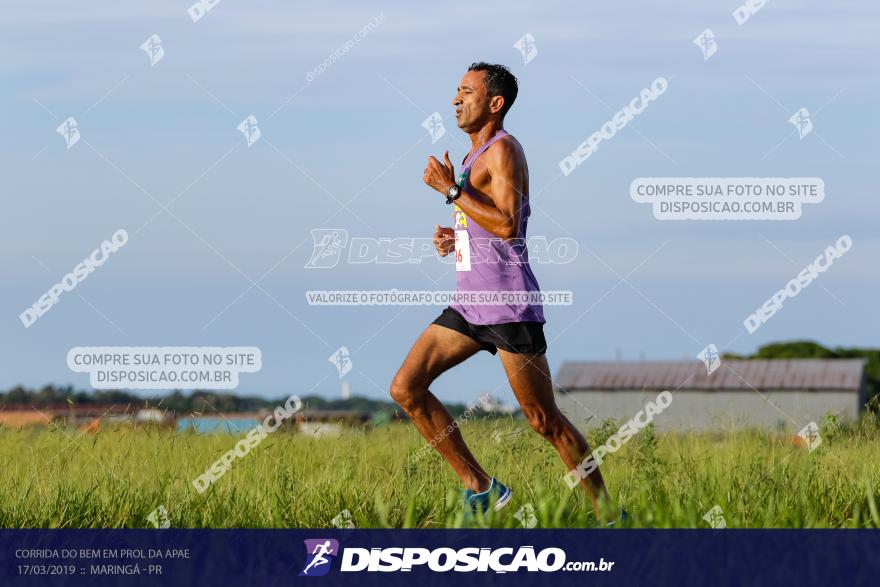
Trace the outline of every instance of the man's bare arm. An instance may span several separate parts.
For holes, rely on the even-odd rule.
[[[491,198],[492,203],[488,204],[464,190],[462,195],[456,202],[469,218],[494,235],[506,240],[517,238],[520,224],[523,188],[523,153],[511,140],[499,140],[482,157],[490,177],[488,184],[482,191]]]
[[[486,230],[496,236],[506,240],[517,238],[522,205],[524,156],[518,145],[510,141],[500,140],[489,148],[483,155],[481,161],[486,167],[485,177],[479,179],[475,185],[473,172],[470,183],[480,194],[467,193],[466,189],[456,201],[465,214]],[[447,151],[444,155],[445,164],[434,157],[430,156],[423,177],[426,184],[445,195],[449,187],[454,184],[454,170]],[[482,195],[486,195],[490,201],[486,202]]]

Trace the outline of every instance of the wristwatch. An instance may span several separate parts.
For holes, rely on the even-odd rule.
[[[447,192],[447,196],[446,203],[450,204],[461,196],[462,191],[460,185],[454,184],[448,188]]]

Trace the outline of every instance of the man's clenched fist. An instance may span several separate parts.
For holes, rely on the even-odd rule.
[[[436,157],[430,155],[423,177],[423,181],[432,188],[445,195],[450,187],[455,184],[454,172],[454,168],[448,156],[448,150],[444,154],[445,164],[440,162]]]
[[[435,226],[435,230],[433,240],[436,249],[441,257],[444,257],[454,250],[454,242],[455,238],[454,229],[447,227],[440,227],[439,224]]]

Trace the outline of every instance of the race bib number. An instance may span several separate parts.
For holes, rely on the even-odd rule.
[[[471,271],[471,266],[469,236],[467,230],[456,230],[454,245],[455,251],[456,271]]]

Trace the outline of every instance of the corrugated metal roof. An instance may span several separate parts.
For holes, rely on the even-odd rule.
[[[862,384],[865,359],[787,359],[757,360],[724,360],[719,368],[710,375],[701,361],[639,362],[565,361],[554,379],[556,385],[569,391],[577,389],[612,390],[650,389],[745,390],[845,390],[857,391]]]

